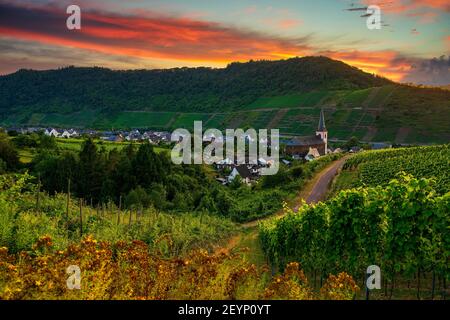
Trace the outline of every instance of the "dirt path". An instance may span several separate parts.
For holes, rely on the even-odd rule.
[[[316,179],[312,180],[312,188],[307,197],[305,201],[309,204],[312,203],[316,203],[322,200],[324,200],[331,182],[337,173],[342,167],[347,158],[345,157],[334,162],[317,175]]]
[[[274,215],[242,224],[241,225],[242,230],[236,235],[229,239],[226,245],[217,249],[215,253],[226,252],[245,248],[249,249],[244,253],[246,259],[257,265],[261,265],[265,263],[265,257],[260,246],[258,238],[258,224],[263,221],[275,217],[281,218],[285,213],[281,211]],[[346,161],[347,157],[344,157],[331,163],[320,172],[314,176],[314,178],[307,182],[306,186],[302,190],[291,206],[297,212],[299,207],[304,200],[307,203],[315,203],[324,199],[325,198],[330,184],[337,173]]]

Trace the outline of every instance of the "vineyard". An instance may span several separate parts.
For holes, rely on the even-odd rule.
[[[31,250],[34,244],[44,235],[51,237],[54,248],[60,250],[66,248],[72,243],[77,243],[86,235],[93,235],[97,240],[111,242],[136,240],[143,241],[152,252],[156,252],[165,257],[171,257],[178,256],[199,248],[210,249],[237,231],[236,225],[229,220],[215,215],[189,212],[175,215],[151,208],[136,207],[125,209],[110,202],[100,206],[91,206],[81,199],[73,198],[66,194],[57,194],[53,196],[49,196],[43,192],[38,193],[38,186],[32,182],[33,178],[27,174],[0,175],[0,247],[7,247],[11,253]]]
[[[450,235],[448,231],[450,223],[450,193],[439,196],[434,189],[436,182],[425,178],[416,178],[402,173],[398,178],[391,181],[385,186],[358,188],[342,191],[335,197],[325,202],[310,206],[305,205],[295,213],[286,208],[287,215],[281,219],[272,219],[260,225],[260,236],[264,250],[273,264],[281,268],[290,261],[296,261],[300,263],[307,274],[322,278],[331,273],[336,273],[344,270],[357,279],[364,281],[367,267],[371,265],[380,266],[382,273],[384,298],[392,297],[397,282],[407,283],[409,288],[414,287],[417,291],[417,299],[423,297],[423,288],[428,288],[426,295],[432,298],[439,292],[443,294],[450,276],[448,262],[450,251]]]
[[[120,241],[113,243],[97,240],[89,236],[63,250],[56,250],[51,237],[43,235],[32,248],[17,255],[9,254],[7,248],[0,246],[0,299],[140,299],[203,299],[296,299],[309,300],[316,299],[339,300],[348,300],[353,298],[359,289],[354,280],[347,274],[330,275],[319,291],[315,292],[298,263],[290,263],[282,274],[271,278],[268,268],[258,268],[241,258],[241,254],[225,252],[210,254],[205,250],[195,250],[181,257],[165,259],[156,253],[151,254],[148,245],[141,241]],[[67,275],[65,271],[69,265],[79,266],[81,273],[81,290],[67,290]]]
[[[350,158],[343,167],[344,173],[353,172],[354,179],[349,184],[339,187],[339,189],[344,189],[349,187],[387,185],[391,179],[393,179],[398,172],[403,171],[418,178],[434,178],[436,181],[434,188],[440,195],[444,194],[450,190],[450,144],[433,146],[405,148],[371,151],[367,151],[356,155]]]

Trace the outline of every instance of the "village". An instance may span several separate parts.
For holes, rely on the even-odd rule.
[[[175,143],[171,141],[171,132],[166,131],[144,130],[135,129],[130,131],[120,130],[103,131],[87,129],[74,129],[48,128],[36,127],[18,128],[12,127],[7,129],[8,132],[14,132],[18,134],[28,134],[42,132],[46,135],[52,137],[59,139],[79,139],[89,137],[110,143],[131,142],[141,143],[146,142],[159,147],[168,148]],[[364,150],[356,144],[349,148],[334,148],[329,145],[328,132],[325,123],[324,113],[321,111],[318,125],[315,135],[290,137],[288,136],[280,136],[280,164],[287,167],[291,166],[293,162],[303,162],[314,161],[328,154],[347,152],[352,153]],[[258,183],[261,176],[261,169],[273,166],[273,160],[260,157],[253,163],[247,161],[243,164],[229,158],[225,158],[212,164],[217,174],[216,181],[224,185],[229,185],[237,178],[240,182],[250,186]],[[369,147],[373,149],[391,148],[391,145],[380,143],[374,143]],[[210,136],[204,136],[203,143],[209,143],[217,138]],[[247,135],[245,135],[246,144],[251,138]]]

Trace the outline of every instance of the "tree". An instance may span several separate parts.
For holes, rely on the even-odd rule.
[[[349,149],[351,148],[359,145],[359,141],[357,137],[353,136],[343,145],[344,148]]]
[[[79,157],[78,186],[78,194],[82,197],[88,198],[92,197],[98,201],[102,186],[102,180],[104,176],[104,167],[98,154],[97,149],[94,143],[90,137],[89,139],[85,140],[83,144],[80,152]]]
[[[6,165],[6,169],[9,170],[13,170],[18,168],[19,166],[19,158],[18,153],[14,146],[10,141],[7,135],[3,133],[0,133],[0,158]]]
[[[132,162],[133,172],[137,180],[137,183],[145,188],[145,187],[149,187],[154,183],[161,183],[165,181],[168,168],[170,164],[164,163],[163,157],[156,154],[153,149],[153,146],[148,143],[143,143],[140,147],[135,157]]]
[[[237,189],[241,187],[243,182],[243,180],[240,175],[236,175],[232,181],[231,181],[229,185],[231,189]]]

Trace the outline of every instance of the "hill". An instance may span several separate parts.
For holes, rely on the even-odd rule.
[[[22,70],[12,74],[0,77],[0,125],[31,125],[109,128],[150,128],[170,130],[179,127],[191,127],[194,120],[203,120],[206,127],[228,128],[241,127],[276,127],[286,134],[309,134],[314,130],[320,108],[325,108],[331,138],[346,139],[353,135],[366,141],[429,142],[447,142],[450,138],[449,127],[450,92],[438,89],[415,88],[396,84],[386,79],[372,75],[338,61],[323,57],[306,57],[275,61],[252,61],[245,63],[233,63],[222,69],[202,68],[181,68],[158,70],[115,71],[102,68],[80,68],[72,67],[44,71]]]

